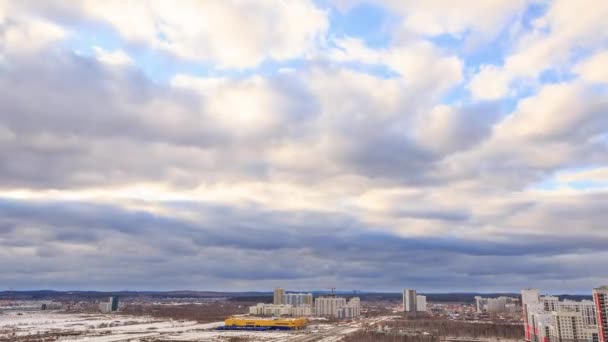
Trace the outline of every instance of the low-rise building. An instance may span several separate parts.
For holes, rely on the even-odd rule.
[[[289,304],[278,304],[280,305],[259,303],[257,305],[249,307],[249,314],[257,316],[293,316],[297,317],[304,316],[310,316],[312,313],[311,307],[307,305],[303,305],[295,307]]]

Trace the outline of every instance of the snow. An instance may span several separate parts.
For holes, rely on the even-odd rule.
[[[12,337],[16,342],[21,337],[26,337],[39,334],[38,337],[47,336],[60,336],[56,341],[67,342],[116,342],[139,341],[143,338],[147,341],[161,340],[166,341],[225,341],[226,338],[235,336],[246,337],[254,341],[268,341],[287,340],[299,333],[289,332],[259,332],[237,331],[219,331],[214,329],[224,324],[223,322],[203,323],[146,317],[105,314],[75,314],[55,312],[12,312],[0,315],[0,338]]]

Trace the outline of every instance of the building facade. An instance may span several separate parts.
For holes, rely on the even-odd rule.
[[[312,293],[289,293],[284,295],[284,304],[294,305],[292,306],[308,305],[312,306],[313,302],[313,297]]]
[[[496,314],[506,312],[506,297],[499,297],[497,298],[489,298],[487,301],[487,312]]]
[[[111,303],[109,302],[102,302],[100,303],[99,304],[99,310],[103,313],[109,313],[112,311],[111,308]]]
[[[276,288],[274,289],[273,304],[278,305],[285,304],[284,299],[285,301],[285,290],[282,288]]]
[[[550,296],[540,296],[536,297],[537,290],[524,290],[522,293],[522,304],[524,312],[524,320],[526,340],[533,342],[598,342],[598,321],[596,315],[594,302],[588,300],[580,301],[576,301],[568,300],[560,301],[558,297]]]
[[[360,316],[360,298],[356,297],[351,299],[346,303],[346,305],[342,307],[337,309],[337,317],[341,319],[346,319],[355,318]]]
[[[404,289],[403,292],[403,311],[406,312],[416,312],[417,310],[416,297],[416,291],[411,289]]]
[[[291,305],[287,304],[270,304],[258,303],[257,305],[249,307],[249,314],[256,316],[271,316],[275,317],[284,316],[293,316],[297,317],[310,316],[312,313],[311,307],[308,305],[303,305],[295,307]]]
[[[114,297],[110,297],[111,309],[111,311],[118,311],[119,305],[119,300],[117,296],[112,296]]]
[[[417,308],[416,311],[421,312],[425,312],[427,311],[427,307],[426,296],[421,295],[417,295],[416,298],[416,304]]]
[[[338,309],[344,307],[346,304],[346,299],[342,297],[319,297],[315,299],[315,309],[314,311],[316,316],[327,317],[337,317],[338,313],[337,312]]]
[[[531,307],[533,305],[538,305],[540,302],[540,291],[537,289],[523,289],[521,295],[522,293],[522,306],[525,336],[525,340],[529,342],[532,341],[532,335],[533,329],[530,321]]]
[[[316,316],[338,318],[342,319],[349,318],[355,318],[360,316],[360,300],[357,296],[347,301],[346,298],[340,297],[333,297],[319,297],[314,300],[315,303],[314,312]]]
[[[118,311],[119,307],[119,302],[118,297],[114,296],[110,297],[108,302],[103,302],[99,303],[99,310],[104,313],[108,313]]]
[[[608,342],[608,285],[593,289],[593,299],[595,307],[597,325],[598,329],[598,337],[600,342]]]

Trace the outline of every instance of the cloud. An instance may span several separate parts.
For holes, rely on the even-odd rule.
[[[608,7],[605,3],[599,4],[593,1],[586,1],[574,3],[566,0],[557,0],[549,3],[546,12],[534,21],[531,30],[524,31],[517,37],[510,53],[504,57],[504,63],[502,67],[497,67],[493,65],[483,65],[473,78],[470,87],[473,96],[480,98],[499,98],[509,93],[506,89],[516,81],[521,79],[534,81],[545,73],[550,71],[558,75],[562,75],[570,71],[573,66],[573,59],[582,51],[599,46],[607,42],[608,37],[603,29],[603,19],[608,12]]]
[[[119,50],[111,51],[107,51],[103,49],[98,47],[94,47],[95,54],[97,58],[100,62],[106,63],[112,65],[128,65],[133,64],[133,60],[123,51]]]
[[[330,216],[318,212],[301,213],[270,211],[254,208],[235,208],[196,204],[198,223],[187,219],[172,218],[139,210],[126,210],[114,205],[54,201],[37,202],[3,199],[0,204],[3,221],[11,222],[18,227],[8,231],[9,239],[3,239],[3,257],[15,262],[6,263],[3,270],[9,280],[20,273],[42,280],[48,274],[63,274],[73,284],[89,287],[87,278],[81,276],[84,271],[75,260],[90,262],[92,268],[114,268],[114,272],[103,272],[94,277],[117,282],[119,278],[109,278],[111,273],[120,278],[123,273],[115,267],[127,263],[135,267],[128,283],[143,287],[149,276],[155,276],[157,284],[171,284],[171,280],[192,272],[196,274],[184,284],[193,284],[199,276],[211,279],[238,280],[249,284],[271,280],[294,285],[301,283],[310,286],[326,277],[348,277],[357,282],[372,283],[372,279],[381,275],[385,266],[404,267],[419,271],[427,283],[456,280],[463,276],[486,277],[490,274],[500,276],[507,272],[522,273],[521,268],[503,265],[506,256],[517,258],[538,256],[535,267],[546,267],[544,275],[564,268],[546,256],[577,252],[584,246],[585,253],[602,252],[606,240],[580,237],[569,240],[550,238],[540,241],[518,235],[500,242],[452,237],[426,237],[410,238],[381,233],[366,232],[353,218]],[[45,256],[45,260],[35,268],[20,268],[16,256],[26,257],[31,254]],[[99,259],[97,245],[114,252]],[[46,284],[61,284],[64,280],[50,278],[42,281]],[[303,267],[295,268],[288,267],[296,258]],[[487,263],[508,267],[498,272]],[[389,279],[389,284],[398,284],[401,278]],[[264,263],[264,270],[256,273],[259,263]],[[483,257],[486,267],[478,268]]]
[[[178,6],[169,1],[145,2],[133,2],[126,4],[120,1],[90,1],[82,4],[82,11],[85,15],[108,24],[127,40],[146,44],[153,48],[166,51],[180,58],[199,61],[204,60],[223,68],[252,68],[267,59],[284,60],[294,58],[313,51],[322,41],[328,26],[327,14],[307,0],[261,2],[245,1],[205,2],[187,1]],[[75,6],[66,1],[65,6]]]
[[[362,41],[355,38],[347,38],[334,41],[336,48],[331,53],[332,58],[338,61],[357,61],[369,64],[383,64],[401,75],[405,81],[418,91],[443,93],[459,83],[462,79],[462,62],[458,57],[447,55],[432,44],[424,40],[409,41],[404,44],[395,44],[387,49],[369,49]]]
[[[477,145],[483,140],[491,135],[492,126],[500,119],[500,111],[495,104],[487,103],[482,103],[474,106],[470,106],[459,108],[441,105],[434,108],[427,114],[421,116],[415,133],[420,144],[439,154],[447,154],[470,148]]]
[[[498,0],[481,3],[474,1],[462,1],[456,2],[437,0],[421,2],[417,1],[408,1],[382,0],[375,3],[388,9],[402,17],[402,29],[408,32],[430,36],[445,34],[457,36],[465,35],[478,36],[474,38],[488,40],[499,33],[502,28],[515,16],[525,9],[528,1],[520,0],[514,1]],[[345,10],[363,2],[359,0],[335,0],[340,8]]]
[[[229,2],[205,5],[193,2],[176,7],[162,1],[151,4],[102,2],[1,3],[0,22],[0,255],[3,280],[14,288],[166,289],[183,288],[229,290],[267,289],[279,285],[304,290],[333,285],[343,288],[395,290],[409,284],[427,291],[515,290],[533,285],[557,291],[584,291],[608,279],[597,263],[605,257],[606,188],[604,170],[608,161],[608,110],[601,69],[604,42],[595,13],[584,12],[582,22],[566,2],[554,1],[538,8],[523,2],[492,2],[476,7],[438,3],[383,3],[383,25],[399,27],[377,41],[352,26],[338,34],[339,16],[351,16],[347,3],[340,14],[300,0],[275,3]]]
[[[495,66],[489,65],[481,66],[479,73],[474,76],[470,82],[469,88],[473,97],[483,100],[494,100],[502,98],[508,95],[509,91],[509,82],[511,81],[507,73],[503,70]]]
[[[597,83],[608,83],[608,73],[605,67],[608,63],[608,52],[604,51],[596,54],[580,63],[575,66],[574,70],[579,74],[581,78],[587,81]]]
[[[43,19],[27,16],[20,15],[12,16],[9,20],[8,16],[3,17],[0,8],[0,53],[17,55],[22,54],[35,53],[53,43],[64,39],[68,34],[66,30],[52,22]]]

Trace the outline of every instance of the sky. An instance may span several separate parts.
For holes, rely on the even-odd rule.
[[[533,286],[550,293],[586,293],[608,281],[608,1],[534,0],[348,0],[70,1],[0,1],[0,289],[105,290],[270,290],[278,285],[289,290],[327,289],[385,291],[414,288],[421,292],[514,291]]]

